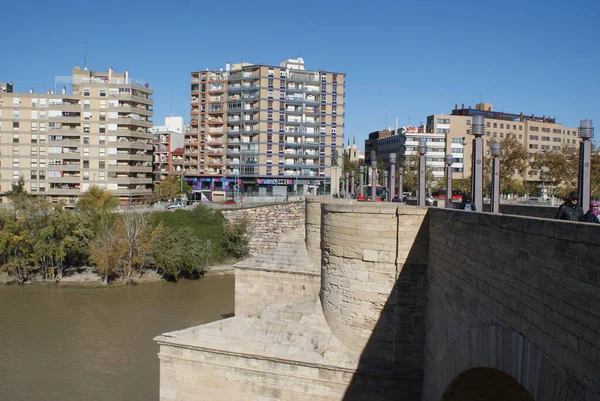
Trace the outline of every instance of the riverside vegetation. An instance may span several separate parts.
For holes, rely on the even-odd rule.
[[[191,211],[182,210],[144,213],[133,212],[117,213],[118,198],[101,188],[93,186],[79,198],[74,211],[65,209],[64,204],[53,204],[43,198],[25,193],[22,178],[9,194],[14,209],[0,210],[0,272],[7,274],[10,282],[25,283],[35,279],[50,281],[58,281],[75,270],[91,267],[102,279],[105,284],[117,280],[127,282],[134,281],[150,268],[157,276],[176,281],[181,277],[199,277],[207,266],[224,263],[245,257],[248,253],[248,222],[245,218],[229,223],[221,213],[201,204]]]

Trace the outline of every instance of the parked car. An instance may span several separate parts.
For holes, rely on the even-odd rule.
[[[233,206],[237,205],[235,201],[236,200],[226,200],[221,203],[221,205],[226,206]]]
[[[174,209],[181,208],[185,207],[185,204],[182,202],[175,202],[167,207],[167,209]]]

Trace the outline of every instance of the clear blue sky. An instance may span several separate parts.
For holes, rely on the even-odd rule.
[[[395,118],[403,125],[425,123],[426,116],[435,113],[449,113],[456,103],[474,106],[482,99],[501,111],[551,116],[570,127],[578,126],[580,119],[594,119],[596,138],[600,138],[600,0],[455,1],[445,0],[347,1],[225,1],[175,0],[170,1],[108,0],[102,2],[21,0],[4,0],[3,5],[3,33],[0,61],[0,81],[14,81],[17,91],[52,89],[55,75],[70,75],[74,65],[83,66],[85,42],[88,42],[88,68],[105,72],[109,66],[120,72],[128,68],[132,77],[151,82],[155,91],[155,122],[160,124],[166,115],[182,115],[189,121],[189,72],[208,68],[216,69],[240,60],[276,65],[288,57],[304,57],[307,68],[343,72],[347,74],[346,138],[355,137],[361,148],[368,133],[386,126],[393,126]]]

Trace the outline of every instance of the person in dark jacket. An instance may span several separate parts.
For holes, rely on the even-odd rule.
[[[579,197],[576,191],[572,191],[568,196],[566,201],[559,207],[555,218],[558,219],[572,221],[578,221],[582,220],[584,214],[583,210],[579,204]]]
[[[585,222],[594,223],[600,223],[600,209],[599,202],[594,200],[590,202],[590,207],[588,211],[583,217],[583,221]]]
[[[466,194],[464,195],[463,196],[463,200],[459,206],[459,209],[462,210],[472,211],[476,211],[475,205],[472,201],[471,196]]]

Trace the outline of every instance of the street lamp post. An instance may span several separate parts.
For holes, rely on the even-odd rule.
[[[350,193],[351,197],[354,198],[355,192],[355,172],[353,169],[350,173],[351,178],[351,182]]]
[[[398,189],[400,201],[401,204],[403,201],[403,196],[404,198],[403,191],[403,176],[404,168],[401,164],[398,168]]]
[[[462,173],[461,190],[463,195],[461,196],[464,196],[465,188],[465,149],[467,145],[466,137],[462,137],[462,141],[461,143],[463,147],[462,152]]]
[[[452,205],[452,171],[453,157],[450,153],[445,156],[446,172],[446,208],[450,208]]]
[[[592,125],[592,120],[581,120],[579,130],[580,143],[579,162],[578,192],[581,206],[582,206],[584,213],[588,211],[589,207],[591,193],[590,189],[591,177],[591,140],[594,135],[594,129]]]
[[[474,136],[473,142],[472,173],[472,182],[471,193],[474,204],[477,211],[482,211],[483,205],[483,138],[485,126],[484,120],[485,120],[483,115],[475,115],[473,119],[471,134]]]
[[[387,170],[384,170],[382,180],[383,178],[383,183],[382,183],[385,189],[386,194],[385,198],[387,201],[387,197],[389,193],[388,178],[388,174]]]
[[[370,152],[371,160],[372,177],[371,182],[371,201],[375,202],[376,200],[377,177],[377,167],[376,154],[375,150]]]
[[[426,140],[423,138],[421,138],[417,147],[417,151],[419,155],[419,165],[418,188],[418,206],[426,206],[425,191],[426,193],[426,181],[425,177],[426,167],[426,159],[425,155],[427,150]]]
[[[497,142],[492,144],[492,150],[491,150],[493,158],[492,173],[492,185],[491,208],[491,212],[496,214],[500,214],[499,202],[500,204],[500,166],[501,148],[501,144]]]
[[[359,192],[364,198],[364,179],[365,167],[361,165],[360,167],[359,165]]]
[[[390,177],[389,181],[390,193],[390,200],[392,200],[395,196],[396,192],[395,191],[396,181],[395,177],[396,167],[396,155],[395,153],[391,153],[389,157],[390,157],[390,166],[389,173]]]
[[[348,198],[349,188],[349,174],[347,171],[344,175],[344,198]]]

